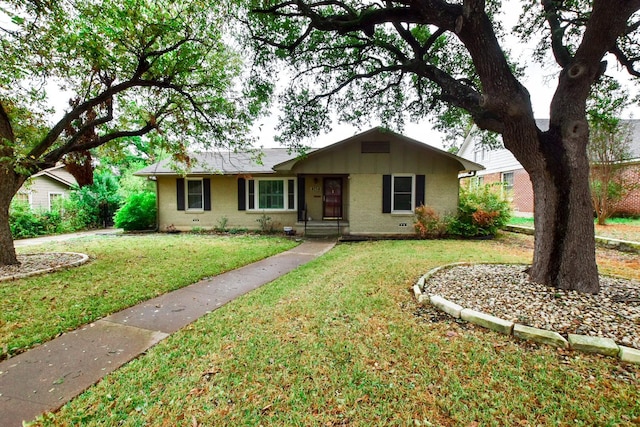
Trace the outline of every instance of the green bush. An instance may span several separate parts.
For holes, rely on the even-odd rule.
[[[83,227],[90,228],[102,227],[110,225],[114,214],[121,204],[122,199],[118,192],[119,186],[116,178],[110,171],[99,171],[95,173],[94,182],[92,185],[74,189],[70,194],[69,201],[69,205],[75,207],[76,211],[73,223],[78,226],[84,223]]]
[[[151,229],[155,227],[157,209],[156,204],[156,195],[152,192],[144,192],[133,194],[127,198],[126,203],[115,213],[115,226],[123,229],[127,231],[138,230],[144,230]]]
[[[511,216],[511,212],[510,203],[503,197],[501,189],[501,184],[488,184],[477,188],[468,190],[461,187],[460,193],[458,209],[456,217],[448,223],[448,230],[449,234],[467,237],[491,236],[496,234],[498,230],[508,222]]]
[[[27,203],[21,202],[12,203],[9,215],[10,230],[14,239],[34,237],[46,234],[46,230],[45,223],[42,216],[31,210],[30,206]]]

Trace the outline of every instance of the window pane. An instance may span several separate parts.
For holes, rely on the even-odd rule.
[[[502,180],[505,186],[505,189],[510,190],[513,188],[514,182],[514,176],[513,172],[505,172],[507,173],[503,173],[503,175]]]
[[[394,200],[393,211],[409,211],[412,209],[411,202],[411,194],[394,194]]]
[[[394,177],[393,186],[393,211],[412,211],[412,191],[413,177],[409,176],[400,176],[398,177]]]
[[[203,209],[203,185],[201,180],[187,180],[187,209]]]
[[[259,193],[259,209],[284,209],[284,180],[274,180],[272,181],[260,180],[258,189]]]
[[[412,189],[412,177],[408,176],[406,177],[394,177],[394,192],[397,193],[411,193]]]

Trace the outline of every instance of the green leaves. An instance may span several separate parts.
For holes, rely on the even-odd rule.
[[[22,145],[17,153],[32,153],[36,162],[54,162],[67,152],[95,147],[122,136],[142,136],[154,130],[161,134],[163,143],[169,151],[185,151],[191,142],[204,146],[241,146],[246,142],[251,122],[260,114],[271,92],[264,84],[246,86],[239,80],[244,64],[238,52],[230,46],[231,36],[225,32],[234,0],[215,2],[184,0],[167,3],[156,0],[102,0],[88,2],[72,1],[39,9],[19,2],[14,5],[23,25],[12,33],[2,33],[3,57],[8,58],[0,71],[0,103],[14,106],[22,112],[13,116],[12,124],[17,130],[16,140]],[[73,101],[62,116],[52,118],[50,112],[42,108],[47,100],[44,83],[63,86]],[[94,133],[95,137],[73,140],[71,136],[82,132]],[[25,130],[33,128],[44,130],[38,135]]]

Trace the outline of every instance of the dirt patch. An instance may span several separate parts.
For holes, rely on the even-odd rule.
[[[612,224],[603,226],[597,225],[595,227],[597,236],[613,238],[621,240],[640,242],[640,227],[632,225],[620,224]]]

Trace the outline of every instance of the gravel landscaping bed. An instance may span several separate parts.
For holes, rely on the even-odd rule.
[[[27,276],[49,271],[60,269],[80,262],[85,258],[84,254],[64,252],[57,253],[21,254],[17,255],[20,265],[0,266],[0,281],[7,280],[22,276]]]
[[[570,333],[611,338],[620,344],[640,349],[640,282],[631,280],[601,276],[600,281],[601,289],[599,295],[583,294],[572,291],[565,291],[552,288],[529,281],[523,265],[502,265],[480,264],[478,265],[456,266],[438,271],[425,281],[424,292],[430,295],[438,295],[463,307],[481,311],[520,324],[555,331],[564,335]]]

